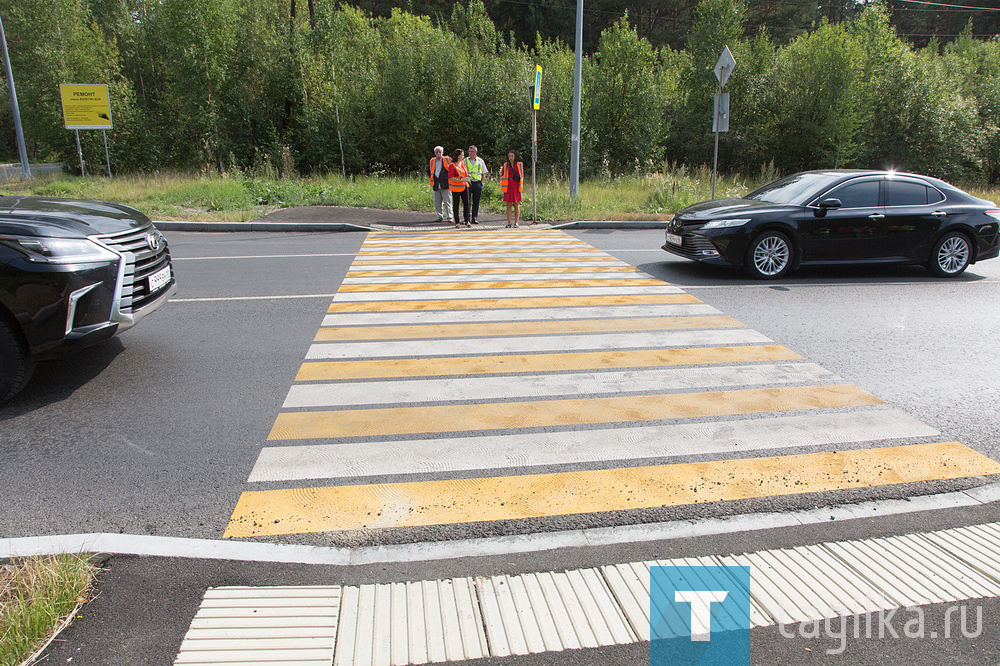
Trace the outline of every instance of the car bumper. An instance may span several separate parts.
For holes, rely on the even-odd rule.
[[[679,256],[706,264],[724,266],[739,266],[738,262],[733,261],[726,255],[731,247],[730,236],[718,238],[706,234],[692,233],[681,233],[682,244],[678,245],[668,241],[660,248],[666,251]]]

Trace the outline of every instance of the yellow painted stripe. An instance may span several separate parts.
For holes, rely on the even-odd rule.
[[[301,381],[420,377],[514,373],[533,373],[578,370],[611,369],[775,361],[802,360],[802,356],[782,346],[776,345],[717,347],[657,350],[627,350],[607,352],[554,353],[442,358],[307,362],[302,365],[295,379]]]
[[[505,267],[450,269],[407,269],[385,270],[350,270],[345,277],[380,277],[470,275],[508,273],[513,274],[544,274],[555,273],[559,274],[576,273],[641,273],[636,268],[629,266],[568,266],[564,267]]]
[[[424,255],[447,254],[474,254],[479,256],[497,253],[574,253],[578,252],[595,254],[599,251],[590,246],[585,246],[578,249],[566,248],[485,248],[446,250],[425,250],[421,249],[393,250],[384,251],[380,250],[363,250],[358,253],[358,257],[369,255]]]
[[[269,440],[283,440],[395,435],[540,427],[551,427],[605,423],[653,421],[658,420],[884,404],[881,400],[853,385],[822,385],[816,386],[771,388],[636,396],[626,396],[521,402],[301,412],[287,412],[279,414],[268,437]]]
[[[686,316],[668,317],[541,321],[378,326],[322,327],[315,337],[315,341],[378,340],[436,338],[479,337],[583,333],[598,332],[732,328],[743,327],[742,323],[732,317],[717,315],[703,316]]]
[[[588,255],[577,257],[501,257],[497,258],[483,257],[429,259],[408,259],[404,260],[394,259],[379,260],[367,259],[356,259],[351,266],[373,266],[404,263],[409,264],[430,264],[435,265],[461,263],[512,263],[522,260],[526,262],[579,262],[583,261],[596,262],[611,262],[621,265],[625,264],[613,256],[596,256]]]
[[[957,442],[951,442],[733,460],[485,478],[243,492],[223,537],[228,538],[253,537],[332,531],[473,523],[643,509],[875,487],[986,475],[1000,474],[1000,464]]]
[[[340,287],[338,292],[373,292],[396,291],[447,290],[487,289],[544,288],[579,287],[637,286],[663,286],[669,284],[656,279],[610,279],[570,280],[492,281],[445,282],[369,284],[347,284]]]
[[[327,310],[331,313],[343,312],[455,310],[562,307],[573,307],[615,305],[701,303],[699,299],[689,294],[634,294],[599,296],[507,298],[492,299],[460,299],[332,303]]]

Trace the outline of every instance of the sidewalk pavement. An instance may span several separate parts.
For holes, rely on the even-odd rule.
[[[437,660],[474,664],[648,664],[649,647],[641,575],[631,581],[622,576],[656,560],[753,564],[771,582],[759,599],[757,627],[751,630],[751,663],[801,663],[818,660],[839,641],[799,634],[800,623],[817,618],[871,614],[877,632],[883,615],[900,610],[894,629],[901,634],[916,605],[926,613],[924,639],[892,640],[892,635],[855,638],[840,658],[843,663],[986,663],[1000,651],[1000,529],[996,502],[974,506],[707,536],[482,557],[337,566],[112,555],[99,577],[96,594],[44,655],[41,664],[136,665],[186,663],[359,664],[426,663],[434,654],[433,624],[443,630]],[[963,639],[956,624],[954,640],[936,640],[930,633],[958,620],[947,613],[947,604],[969,599],[969,629],[974,629],[976,608],[982,608],[981,634]],[[456,590],[452,606],[440,605],[425,593]],[[970,535],[984,543],[972,548],[961,544]],[[558,589],[563,603],[553,605],[549,588]],[[413,596],[414,584],[425,592],[423,599]],[[470,629],[482,643],[469,642]],[[467,600],[457,592],[464,581]]]

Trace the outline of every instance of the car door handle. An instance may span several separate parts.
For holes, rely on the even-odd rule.
[[[868,216],[869,219],[874,220],[878,220],[882,219],[886,216],[882,214],[875,213]]]
[[[944,211],[935,211],[930,214],[933,216],[939,217],[943,217],[947,216],[948,213]]]

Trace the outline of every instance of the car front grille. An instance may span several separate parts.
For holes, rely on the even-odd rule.
[[[166,241],[161,238],[159,249],[154,251],[149,247],[147,236],[151,233],[161,236],[149,223],[142,227],[96,237],[97,240],[123,255],[125,259],[124,281],[122,285],[120,310],[124,313],[130,313],[139,310],[155,296],[149,293],[149,276],[170,264],[170,256]]]
[[[698,234],[684,234],[682,237],[682,245],[677,245],[673,243],[668,243],[668,246],[676,253],[691,259],[702,258],[709,256],[718,256],[718,250],[714,245],[709,238]],[[709,251],[713,253],[712,255],[706,255],[703,251]]]

